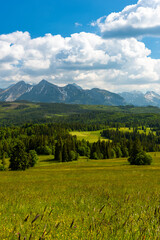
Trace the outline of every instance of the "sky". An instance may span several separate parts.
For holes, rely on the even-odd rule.
[[[61,86],[71,83],[75,83],[86,89],[96,87],[116,92],[139,90],[143,92],[153,90],[160,94],[160,0],[125,0],[121,1],[117,0],[108,1],[104,0],[70,0],[66,1],[58,0],[32,0],[25,1],[16,0],[14,1],[9,0],[1,2],[0,15],[0,88],[5,88],[12,84],[22,80],[28,83],[35,84],[44,79]]]

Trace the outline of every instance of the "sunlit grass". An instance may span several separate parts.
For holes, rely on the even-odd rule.
[[[102,130],[94,131],[73,131],[69,133],[73,136],[76,135],[78,140],[83,140],[83,139],[90,142],[90,143],[97,142],[99,140],[104,141],[102,140],[107,141],[109,140],[103,137],[101,137],[101,131],[103,131],[103,128]],[[144,129],[146,130],[142,130],[140,126],[137,131],[141,134],[147,134],[147,135],[153,131],[149,128]],[[121,127],[117,129],[120,131],[125,132],[133,132],[133,128],[123,127]],[[116,132],[116,128],[108,128],[111,130],[115,130]],[[156,133],[154,132],[153,132],[154,134]]]
[[[90,143],[97,142],[99,140],[103,140],[108,141],[108,139],[101,137],[101,136],[100,132],[103,130],[100,130],[96,131],[84,131],[78,132],[80,131],[73,131],[69,133],[74,136],[75,135],[76,135],[78,140],[82,140],[83,139],[90,142]]]
[[[152,133],[152,131],[151,128],[145,128],[143,131],[141,126],[140,128],[139,126],[138,131],[140,134],[145,134],[149,135],[147,134]],[[126,127],[122,127],[118,128],[119,131],[126,132],[131,132],[129,133],[133,132],[133,128],[131,126],[130,128]],[[108,129],[112,129],[116,131],[116,128],[110,128]],[[154,133],[156,132],[153,132],[153,134]]]
[[[152,153],[154,160],[152,166],[130,166],[126,159],[90,160],[83,158],[76,162],[64,163],[60,163],[52,162],[52,156],[39,156],[40,161],[35,167],[26,171],[9,172],[0,172],[0,239],[10,240],[19,239],[30,239],[34,240],[45,239],[112,239],[129,239],[159,239],[160,231],[160,219],[159,221],[160,211],[159,201],[160,199],[160,153]]]

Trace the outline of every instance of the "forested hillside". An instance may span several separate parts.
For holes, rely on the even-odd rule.
[[[1,125],[0,130],[0,158],[11,158],[13,154],[13,150],[21,144],[24,151],[22,154],[30,154],[30,151],[34,150],[36,154],[53,155],[53,160],[64,162],[77,160],[79,156],[85,156],[92,159],[103,159],[125,157],[130,156],[134,142],[138,140],[142,147],[143,151],[151,152],[160,151],[160,109],[155,107],[138,108],[131,106],[113,107],[96,105],[98,106],[75,105],[65,104],[49,104],[41,103],[35,104],[27,102],[16,102],[12,103],[0,103],[0,121]],[[100,129],[100,134],[103,139],[90,142],[83,139],[79,139],[75,136],[71,135],[69,131],[95,131]],[[123,128],[133,130],[122,131]],[[150,129],[148,133],[146,129]]]
[[[92,105],[64,104],[60,103],[32,103],[22,101],[18,102],[7,102],[9,103],[0,102],[0,126],[22,125],[25,123],[51,123],[55,122],[69,124],[72,129],[82,130],[82,128],[86,130],[86,124],[87,128],[91,128],[91,130],[97,128],[97,125],[101,125],[100,129],[104,125],[108,125],[131,126],[138,126],[143,125],[159,127],[160,123],[160,109],[156,107],[144,107],[124,106],[116,107],[112,106]]]

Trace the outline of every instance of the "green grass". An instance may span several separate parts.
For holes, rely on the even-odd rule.
[[[156,132],[151,130],[151,128],[147,128],[144,130],[143,131],[141,127],[139,127],[138,130],[139,133],[141,134],[145,133],[143,134],[149,135],[147,134],[152,133],[156,134]],[[133,132],[133,128],[131,127],[132,128],[125,127],[121,127],[117,129],[120,131],[125,132]],[[108,129],[112,129],[116,131],[116,128],[110,128]]]
[[[160,153],[152,154],[154,160],[152,166],[130,166],[126,159],[93,160],[81,159],[77,162],[65,163],[58,163],[52,162],[52,156],[40,156],[40,160],[36,167],[25,171],[9,172],[0,172],[0,239],[10,240],[19,239],[30,239],[34,240],[43,239],[71,239],[108,239],[113,240],[126,239],[130,240],[135,239],[159,239],[160,232],[160,202]]]
[[[100,130],[96,131],[84,131],[78,132],[80,131],[73,131],[69,133],[74,136],[75,135],[76,135],[78,140],[82,140],[83,139],[90,142],[90,143],[97,142],[99,140],[103,140],[108,141],[108,139],[101,137],[101,136],[100,132],[103,130]]]
[[[102,138],[100,132],[104,130],[99,130],[97,131],[73,131],[69,133],[73,136],[76,135],[78,140],[82,140],[83,139],[90,142],[90,143],[97,142],[99,140],[103,140],[107,141],[109,140],[103,137]],[[149,128],[145,128],[147,129],[143,130],[140,128],[139,127],[138,131],[140,134],[144,133],[148,135],[148,134],[152,132],[153,131]],[[122,127],[118,129],[119,131],[128,132],[133,132],[133,128],[123,127]],[[115,130],[116,132],[116,128],[109,128]]]

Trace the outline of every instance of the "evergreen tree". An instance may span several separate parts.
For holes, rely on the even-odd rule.
[[[29,167],[29,162],[27,152],[25,151],[25,147],[22,141],[19,140],[14,146],[11,153],[10,163],[9,168],[12,170],[24,170]]]
[[[131,165],[150,165],[152,161],[152,159],[150,155],[146,154],[147,153],[143,151],[141,144],[139,139],[138,138],[134,140],[133,147],[132,148],[130,158],[129,156],[128,160]]]
[[[147,152],[141,151],[143,152],[139,152],[136,156],[135,160],[134,161],[134,165],[150,165],[152,161],[152,157],[148,154],[145,153]]]
[[[130,155],[128,159],[129,163],[134,165],[135,159],[138,153],[141,152],[142,152],[142,148],[140,140],[137,138],[136,138],[134,142],[133,143],[133,144]]]
[[[55,146],[55,160],[58,160],[56,161],[62,162],[62,150],[63,148],[62,144],[62,140],[60,137],[57,141],[57,142]]]
[[[63,146],[62,157],[62,162],[68,162],[69,160],[69,158],[67,146],[65,142]]]
[[[122,157],[122,152],[119,144],[118,143],[114,149],[116,153],[116,157],[118,158]]]

